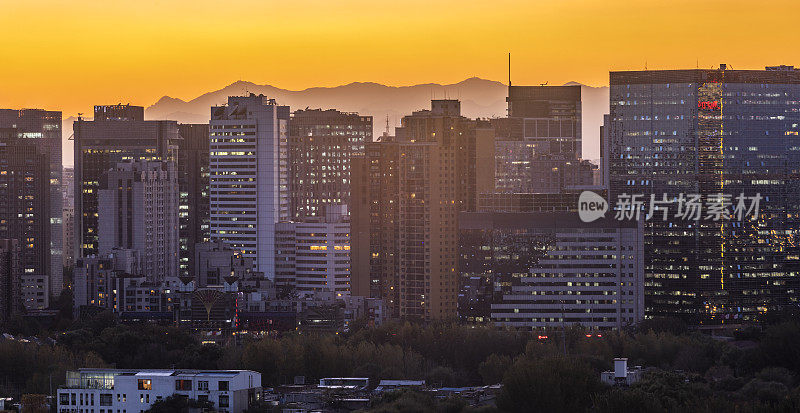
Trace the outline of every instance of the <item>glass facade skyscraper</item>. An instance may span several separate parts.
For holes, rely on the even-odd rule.
[[[732,212],[739,194],[762,197],[758,218],[711,220],[704,209],[700,220],[683,220],[675,217],[675,204],[667,219],[654,218],[645,223],[646,312],[651,316],[677,316],[696,324],[714,324],[756,320],[765,313],[787,311],[797,306],[800,253],[797,243],[800,201],[800,70],[785,66],[770,67],[765,70],[730,70],[723,64],[718,69],[610,72],[610,114],[604,127],[604,142],[610,177],[610,202],[613,207],[620,194],[640,194],[648,201],[653,194],[657,199],[677,200],[680,194],[701,194],[706,208],[708,197],[719,193],[733,196],[724,207]]]

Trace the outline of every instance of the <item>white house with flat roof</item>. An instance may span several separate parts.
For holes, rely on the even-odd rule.
[[[58,390],[57,409],[58,413],[140,413],[149,409],[152,404],[175,394],[184,396],[190,399],[210,401],[218,412],[239,413],[245,411],[253,401],[261,397],[261,373],[245,370],[152,370],[120,369],[81,369],[67,372],[65,386]]]

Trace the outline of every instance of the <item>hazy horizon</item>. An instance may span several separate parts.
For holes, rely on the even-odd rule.
[[[261,93],[274,98],[282,105],[288,105],[293,110],[307,108],[335,109],[347,112],[354,112],[373,117],[373,132],[376,137],[383,133],[388,117],[391,134],[394,127],[399,126],[400,119],[416,110],[428,108],[430,99],[448,98],[462,100],[462,115],[472,118],[502,117],[506,115],[507,85],[501,82],[475,77],[471,77],[452,84],[427,83],[397,87],[371,82],[354,82],[334,87],[314,87],[296,91],[284,89],[274,85],[261,85],[245,80],[237,81],[220,89],[210,90],[186,100],[165,95],[151,104],[124,101],[95,103],[104,104],[128,103],[145,107],[145,118],[151,120],[175,120],[181,123],[207,123],[209,116],[209,108],[213,105],[223,104],[229,95],[241,95],[248,92]],[[582,85],[583,89],[583,150],[585,159],[599,159],[599,128],[603,115],[608,109],[608,89]],[[63,164],[71,167],[73,163],[72,145],[68,139],[72,133],[72,121],[76,117],[63,114]],[[91,105],[83,115],[87,119],[91,118]]]
[[[572,0],[557,2],[498,0],[489,7],[485,2],[447,0],[437,1],[407,0],[389,3],[359,0],[335,2],[309,0],[300,4],[242,0],[223,4],[209,0],[140,1],[136,3],[46,0],[25,3],[0,0],[0,77],[5,83],[0,92],[0,107],[36,107],[61,111],[67,116],[91,110],[91,105],[110,102],[150,105],[164,95],[186,99],[243,80],[295,90],[316,86],[331,87],[361,81],[403,86],[429,82],[454,83],[473,76],[505,82],[508,77],[507,53],[512,53],[511,76],[515,85],[560,84],[573,81],[592,86],[607,86],[609,70],[709,68],[724,62],[734,69],[760,69],[767,65],[790,64],[800,60],[800,51],[785,46],[800,38],[794,26],[800,3],[781,0],[770,2],[770,7],[754,7],[752,2],[738,0],[674,1],[656,4],[628,1]],[[716,28],[736,28],[721,33]],[[726,41],[711,42],[722,35]]]

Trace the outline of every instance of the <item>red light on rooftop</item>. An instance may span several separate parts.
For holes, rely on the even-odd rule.
[[[698,109],[709,110],[714,110],[719,109],[719,102],[717,101],[702,101],[698,102]]]

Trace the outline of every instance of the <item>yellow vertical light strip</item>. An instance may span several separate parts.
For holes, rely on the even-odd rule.
[[[722,68],[722,75],[719,90],[719,108],[720,106],[719,120],[720,126],[719,151],[720,161],[719,159],[720,193],[724,194],[724,119],[723,115],[724,103],[724,98],[725,70]],[[724,290],[725,286],[724,278],[725,274],[725,267],[724,256],[726,243],[726,239],[724,231],[724,225],[725,221],[723,218],[720,229],[722,241],[720,254],[721,256],[721,289]],[[723,195],[721,202],[724,198]]]

